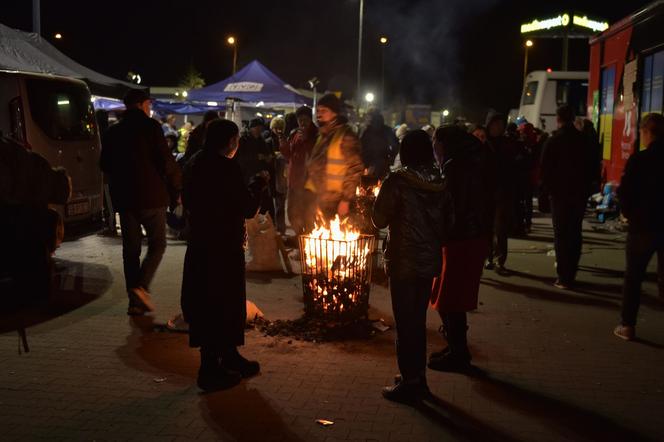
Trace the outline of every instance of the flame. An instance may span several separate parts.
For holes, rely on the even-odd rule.
[[[327,223],[319,212],[315,226],[311,233],[302,237],[302,260],[304,273],[315,276],[306,283],[314,301],[321,307],[324,313],[342,313],[360,301],[363,289],[361,281],[357,281],[367,269],[371,251],[369,245],[374,243],[366,240],[358,229],[351,225],[348,219],[340,219],[338,215]]]

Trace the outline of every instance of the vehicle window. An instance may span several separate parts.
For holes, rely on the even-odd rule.
[[[532,82],[528,82],[525,87],[522,99],[522,105],[530,105],[534,104],[536,97],[538,85],[537,80]]]
[[[47,79],[27,79],[28,100],[32,117],[39,127],[51,138],[61,140],[75,140],[90,139],[96,132],[93,108],[87,89],[79,85],[67,82]]]
[[[587,80],[557,80],[556,95],[556,101],[557,107],[567,104],[573,108],[576,116],[585,116],[587,112],[587,106],[586,108],[588,84]]]

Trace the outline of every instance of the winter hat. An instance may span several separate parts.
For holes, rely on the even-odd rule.
[[[256,127],[265,125],[262,119],[259,118],[255,118],[250,121],[249,126],[250,129]]]
[[[335,95],[331,93],[326,94],[317,101],[317,105],[325,107],[329,109],[336,114],[341,114],[342,103],[340,99]]]

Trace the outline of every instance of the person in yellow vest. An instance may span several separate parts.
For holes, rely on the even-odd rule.
[[[341,114],[342,102],[335,94],[326,94],[317,102],[316,115],[320,129],[316,142],[307,160],[306,167],[307,174],[305,187],[310,208],[307,218],[307,231],[311,228],[316,215],[316,209],[320,209],[326,219],[332,219],[337,213],[341,218],[349,215],[350,203],[354,197],[361,178],[364,166],[361,158],[361,149],[358,137]]]

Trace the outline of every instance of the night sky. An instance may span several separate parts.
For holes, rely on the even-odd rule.
[[[104,74],[123,79],[130,70],[140,73],[148,86],[176,86],[191,64],[200,71],[209,85],[230,75],[232,67],[232,51],[224,42],[231,33],[239,40],[239,67],[256,58],[294,87],[306,87],[307,78],[320,77],[322,88],[354,94],[357,50],[358,0],[208,1],[133,1],[93,2],[80,0],[42,1],[42,34],[73,59]],[[391,40],[385,52],[387,102],[435,104],[478,119],[490,108],[506,111],[518,104],[522,80],[523,48],[519,28],[520,23],[569,11],[614,22],[650,2],[643,0],[615,2],[591,0],[538,2],[521,0],[365,0],[365,16],[363,70],[363,91],[380,92],[381,49],[377,39],[384,34]],[[560,68],[562,47],[560,40],[537,40],[530,53],[529,69]],[[0,10],[0,23],[20,29],[31,30],[31,1],[23,0]],[[570,47],[570,70],[587,70],[588,55],[587,40],[572,40]],[[52,36],[58,31],[65,38],[57,42]]]

